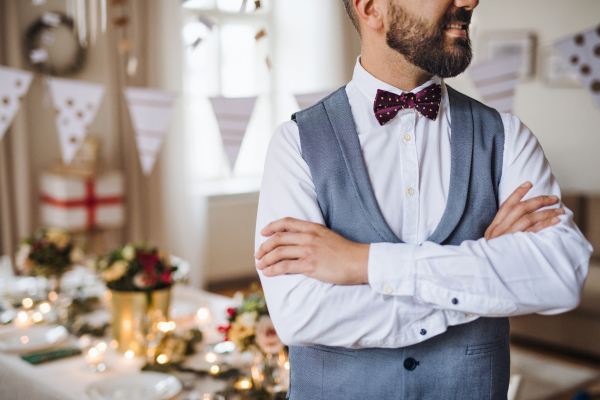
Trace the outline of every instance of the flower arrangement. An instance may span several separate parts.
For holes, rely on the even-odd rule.
[[[100,258],[96,261],[96,268],[100,273],[108,288],[117,291],[150,291],[157,290],[169,287],[173,284],[173,274],[177,270],[177,266],[172,265],[168,254],[156,248],[144,244],[138,245],[128,244]]]
[[[45,276],[46,278],[55,277],[60,277],[71,268],[74,264],[83,262],[85,255],[82,246],[77,243],[71,234],[64,230],[57,228],[50,228],[37,231],[32,237],[24,239],[16,255],[16,264],[18,269],[21,274],[26,275]]]
[[[227,309],[229,325],[225,326],[219,327],[219,331],[226,334],[226,340],[233,342],[242,352],[256,348],[256,347],[264,353],[277,353],[284,348],[284,346],[277,334],[269,314],[264,296],[261,292],[256,291],[244,298],[241,306],[237,308],[231,308]]]

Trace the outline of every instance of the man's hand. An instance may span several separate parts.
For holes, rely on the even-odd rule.
[[[370,244],[356,243],[346,239],[322,225],[290,218],[285,218],[270,223],[261,232],[262,236],[272,236],[261,245],[254,257],[260,261],[255,265],[267,277],[289,274],[302,274],[323,282],[342,285],[368,284],[368,260]],[[559,199],[555,196],[541,196],[524,201],[520,201],[532,187],[531,183],[527,182],[516,190],[501,206],[494,220],[485,233],[485,238],[489,240],[507,234],[518,232],[537,232],[559,222],[558,215],[565,214],[562,208],[538,211],[539,209],[557,204]]]
[[[484,234],[486,240],[493,239],[503,235],[519,232],[538,232],[547,227],[557,224],[561,220],[557,217],[565,213],[564,209],[559,208],[536,211],[542,208],[557,204],[559,200],[557,196],[540,196],[524,201],[520,201],[532,187],[531,182],[526,182],[515,190],[511,195],[501,206],[496,216]]]
[[[322,225],[290,218],[285,218],[270,223],[261,232],[262,236],[272,236],[261,245],[254,258],[260,260],[255,266],[262,271],[264,275],[269,277],[286,274],[303,274],[323,282],[341,285],[355,285],[368,283],[367,266],[370,245],[357,243],[348,240]]]

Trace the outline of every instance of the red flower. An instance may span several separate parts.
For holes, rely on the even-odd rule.
[[[227,309],[227,313],[229,317],[229,318],[233,318],[236,312],[236,309],[234,308],[229,308]]]
[[[161,279],[164,283],[169,284],[172,282],[172,278],[171,273],[170,271],[164,271],[161,276]]]
[[[136,257],[139,262],[141,263],[144,270],[147,274],[151,275],[154,271],[156,267],[156,264],[160,262],[158,255],[153,253],[138,253]]]
[[[218,327],[218,331],[222,333],[226,333],[231,329],[231,325],[227,325],[229,326],[220,326]]]

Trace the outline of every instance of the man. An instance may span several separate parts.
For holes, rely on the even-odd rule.
[[[344,0],[345,6],[361,37],[362,49],[351,83],[277,128],[268,150],[259,204],[255,256],[272,319],[283,342],[290,346],[291,382],[290,399],[506,399],[509,375],[508,316],[530,313],[556,314],[576,307],[587,272],[591,247],[573,223],[571,211],[559,207],[560,190],[536,138],[517,117],[499,113],[445,85],[442,79],[463,73],[472,59],[468,28],[477,0]]]

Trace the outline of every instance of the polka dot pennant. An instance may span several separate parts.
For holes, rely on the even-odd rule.
[[[405,109],[415,109],[421,114],[427,118],[435,121],[438,115],[441,96],[441,85],[437,84],[433,84],[415,94],[410,92],[399,95],[382,90],[378,90],[374,104],[374,108],[375,117],[381,126],[395,118],[400,110]]]
[[[0,141],[12,122],[21,105],[21,100],[27,94],[31,81],[33,78],[33,74],[29,72],[2,66],[0,66]]]
[[[556,48],[558,49],[568,63],[578,75],[583,87],[587,89],[600,108],[600,26],[596,26],[587,30],[587,31],[574,34],[555,43]]]

